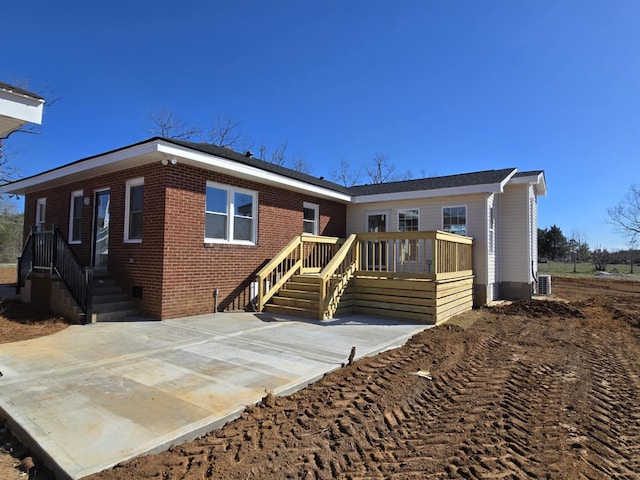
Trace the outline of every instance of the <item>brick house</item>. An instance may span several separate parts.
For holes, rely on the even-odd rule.
[[[350,188],[266,162],[224,148],[156,137],[139,143],[71,163],[1,187],[0,192],[25,195],[25,240],[32,231],[46,231],[56,225],[80,263],[107,274],[142,314],[161,319],[207,313],[217,310],[247,309],[253,305],[256,272],[294,238],[303,234],[342,238],[353,232],[441,229],[475,237],[473,267],[478,273],[473,290],[478,304],[501,297],[500,284],[508,297],[526,297],[532,293],[535,273],[529,263],[537,259],[537,196],[547,193],[543,171],[519,173],[514,168],[495,171]],[[49,287],[43,286],[37,275],[31,275],[30,299],[45,295],[56,300]],[[513,274],[497,259],[502,254],[518,263]],[[522,244],[516,249],[502,245],[501,238]]]

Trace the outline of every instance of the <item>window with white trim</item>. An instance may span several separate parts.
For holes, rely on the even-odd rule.
[[[68,240],[70,244],[80,244],[82,239],[82,229],[83,207],[84,204],[83,191],[81,190],[71,192],[70,205]]]
[[[398,211],[398,231],[402,232],[413,231],[419,231],[419,209],[403,209]],[[400,251],[399,253],[401,262],[414,262],[418,260],[418,239],[404,239],[400,245]]]
[[[495,225],[494,208],[492,205],[489,209],[489,254],[494,254],[495,246]]]
[[[307,202],[303,202],[303,233],[308,234],[315,235],[319,235],[319,205]]]
[[[450,207],[443,207],[442,211],[443,217],[442,227],[444,231],[450,232],[456,234],[463,235],[467,235],[467,210],[466,206],[454,206]]]
[[[45,231],[46,213],[46,198],[38,198],[36,204],[36,210],[35,225],[38,231]]]
[[[257,232],[257,192],[224,185],[208,181],[206,187],[205,220],[205,242],[212,243],[256,244]]]
[[[126,182],[125,204],[125,212],[124,241],[127,243],[138,243],[142,242],[143,215],[144,197],[144,178],[131,179]]]

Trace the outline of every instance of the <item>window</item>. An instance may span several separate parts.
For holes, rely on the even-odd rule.
[[[251,191],[223,185],[212,182],[207,182],[206,193],[205,218],[205,241],[209,243],[225,243],[256,244],[257,193]]]
[[[319,229],[319,205],[311,203],[304,202],[303,207],[303,233],[314,235],[318,235]]]
[[[83,207],[84,201],[83,190],[71,192],[70,206],[69,229],[69,234],[68,238],[70,244],[80,244],[82,239],[82,229]]]
[[[494,208],[492,205],[489,209],[489,254],[494,254],[495,244],[495,225]]]
[[[417,209],[398,210],[398,229],[400,232],[415,231],[419,231],[419,210]],[[404,239],[400,246],[400,262],[414,262],[418,260],[418,239]]]
[[[45,224],[46,218],[45,220],[46,206],[46,198],[37,199],[36,208],[36,212],[35,225],[38,231],[45,231]]]
[[[454,207],[443,207],[443,230],[449,232],[461,235],[467,235],[466,218],[466,206],[456,206]]]
[[[124,241],[128,243],[140,243],[142,240],[144,192],[144,178],[139,178],[126,181],[125,208],[125,230]]]

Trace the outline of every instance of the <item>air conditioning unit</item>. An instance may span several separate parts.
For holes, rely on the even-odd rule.
[[[538,294],[543,295],[550,295],[551,293],[551,275],[539,275],[538,278]]]

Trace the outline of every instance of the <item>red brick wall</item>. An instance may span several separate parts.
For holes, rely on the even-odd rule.
[[[180,164],[164,166],[154,163],[27,195],[25,202],[25,235],[35,222],[36,199],[47,197],[46,219],[47,227],[54,223],[59,225],[63,234],[68,235],[71,191],[82,190],[91,203],[83,209],[82,244],[72,246],[82,261],[89,265],[91,254],[94,190],[111,188],[110,220],[109,271],[129,296],[133,286],[143,287],[143,298],[134,300],[143,313],[158,318],[167,318],[213,312],[213,290],[220,289],[218,310],[243,309],[248,305],[250,283],[259,267],[271,258],[295,236],[302,232],[303,201],[320,204],[320,234],[344,237],[346,230],[346,205],[199,169]],[[205,197],[207,180],[240,187],[258,192],[258,244],[253,246],[204,243]],[[125,181],[144,176],[143,242],[139,244],[123,243],[124,223]]]
[[[46,197],[46,213],[45,217],[47,229],[53,224],[58,225],[64,236],[68,238],[71,191],[83,190],[83,196],[89,199],[89,205],[83,205],[82,244],[71,246],[85,266],[91,263],[93,209],[95,204],[95,191],[110,188],[109,272],[122,286],[126,294],[131,295],[131,286],[138,285],[143,287],[144,300],[133,299],[135,304],[146,314],[156,317],[160,317],[161,289],[164,198],[164,172],[159,164],[151,164],[106,175],[27,195],[25,201],[25,236],[35,222],[36,202],[38,198]],[[143,244],[124,243],[124,217],[125,181],[144,176],[144,199]]]
[[[171,175],[167,182],[166,209],[167,228],[165,232],[162,318],[212,312],[214,304],[214,289],[219,289],[218,306],[219,310],[245,309],[250,301],[250,283],[254,280],[255,272],[296,236],[302,234],[303,216],[303,203],[307,201],[320,204],[320,231],[322,235],[345,237],[346,225],[346,206],[336,203],[289,191],[178,164],[171,167]],[[258,241],[256,246],[204,243],[206,180],[252,190],[258,192]]]

